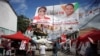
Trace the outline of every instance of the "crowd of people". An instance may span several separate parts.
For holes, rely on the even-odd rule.
[[[72,39],[69,40],[68,38],[67,40],[64,44],[63,49],[64,52],[65,50],[66,54],[72,54],[78,56],[98,56],[97,52],[98,54],[97,49],[98,51],[97,46],[97,41],[94,41],[92,38],[88,37],[88,40],[90,41],[82,42],[84,41],[80,41],[77,39],[70,40]],[[68,52],[67,53],[67,51],[68,51]]]
[[[77,38],[75,39],[68,37],[66,37],[68,36],[63,34],[62,36],[57,38],[58,39],[53,40],[51,46],[54,46],[52,48],[53,56],[57,56],[58,52],[62,50],[68,51],[68,54],[73,54],[77,56],[79,55],[80,56],[97,56],[97,41],[94,41],[91,37],[87,37],[89,41],[85,42],[79,41]],[[34,53],[38,50],[36,49],[38,48],[40,56],[46,56],[47,55],[46,51],[48,48],[48,46],[44,45],[47,43],[42,42],[44,43],[39,44],[39,48],[38,46],[37,48],[37,44],[29,42],[28,43],[24,42],[26,44],[24,49],[22,46],[22,50],[20,47],[21,47],[21,41],[16,42],[16,40],[14,40],[2,38],[1,44],[2,43],[0,46],[1,47],[2,46],[6,52],[4,53],[8,53],[5,55],[10,55],[10,51],[15,49],[17,54],[19,53],[17,53],[18,51],[17,50],[19,49],[23,51],[24,51],[24,52],[20,54],[24,54],[24,56],[27,55],[25,56],[29,55],[33,56],[32,55],[34,56],[38,54]]]

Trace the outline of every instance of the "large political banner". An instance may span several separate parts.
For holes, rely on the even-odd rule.
[[[53,30],[53,32],[57,32],[55,31],[59,32],[57,31],[65,32],[63,31],[73,30],[71,29],[76,30],[78,29],[79,19],[79,14],[78,3],[73,3],[69,4],[63,4],[50,6],[40,7],[37,8],[33,21],[33,23],[39,24],[38,28],[39,27],[41,23],[43,27],[44,25],[46,29],[46,27],[48,27],[47,30]]]
[[[48,32],[51,37],[51,35],[55,37],[61,36],[62,33],[67,33],[65,34],[70,33],[71,33],[85,27],[88,23],[89,22],[93,19],[94,19],[94,17],[98,15],[99,13],[100,15],[100,0],[96,0],[90,1],[92,0],[86,1],[88,0],[81,1],[83,0],[79,0],[76,2],[71,1],[74,3],[68,4],[69,3],[63,4],[61,4],[49,6],[41,7],[37,7],[33,20],[33,23],[40,24],[36,27],[40,28],[41,25],[43,29],[45,29],[44,31]],[[90,27],[97,26],[95,25],[100,25],[96,20],[96,24],[95,22],[91,22],[94,24],[91,25],[87,25]],[[39,19],[36,19],[37,18]],[[44,26],[46,27],[43,27]]]

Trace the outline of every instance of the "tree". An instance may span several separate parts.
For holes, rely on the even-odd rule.
[[[29,22],[29,18],[28,18],[23,15],[19,15],[18,18],[17,27],[17,31],[20,31],[24,33],[29,25],[30,21]]]

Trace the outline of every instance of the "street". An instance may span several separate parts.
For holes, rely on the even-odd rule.
[[[67,55],[59,51],[58,54],[58,56],[75,56],[73,55]],[[52,56],[52,51],[46,51],[47,55],[46,53],[46,56]],[[40,56],[39,53],[39,51],[37,49],[35,54],[37,55],[35,56]]]

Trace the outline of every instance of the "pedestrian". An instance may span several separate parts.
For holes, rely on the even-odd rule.
[[[42,43],[39,48],[40,52],[40,56],[46,56],[46,50],[47,48],[44,43]]]
[[[31,56],[31,43],[29,42],[27,46],[27,56]]]
[[[36,48],[35,44],[32,44],[31,46],[31,50],[32,56],[35,56],[35,52]]]
[[[85,55],[88,56],[97,56],[97,45],[95,41],[90,37],[88,37],[89,41],[89,46],[87,47],[85,53],[86,51]]]
[[[57,54],[60,48],[59,40],[58,38],[55,42],[54,40],[53,47],[53,56],[57,56]]]
[[[10,56],[11,46],[11,40],[9,39],[4,39],[3,43],[1,44],[4,46],[5,52],[5,56]]]

